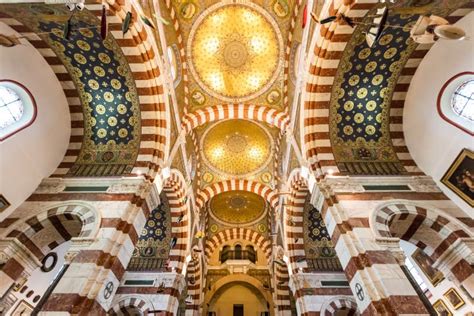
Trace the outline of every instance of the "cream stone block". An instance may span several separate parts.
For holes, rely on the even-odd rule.
[[[364,249],[364,251],[379,250],[380,250],[380,246],[376,243],[375,238],[375,237],[372,232],[371,228],[367,228],[355,227],[352,231],[356,236],[358,240],[361,244]]]
[[[342,234],[339,238],[337,243],[335,247],[336,252],[342,267],[345,269],[352,256],[356,256],[358,254],[353,250],[349,249],[348,244],[352,243],[348,234]]]
[[[377,276],[373,278],[373,283],[376,288],[382,289],[384,297],[388,297],[392,295],[412,295],[417,296],[416,292],[410,283],[401,269],[398,264],[375,264],[366,269],[371,276]]]
[[[88,284],[94,280],[98,274],[101,268],[94,263],[72,263],[54,290],[54,293],[82,293]]]

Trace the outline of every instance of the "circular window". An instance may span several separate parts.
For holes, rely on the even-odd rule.
[[[474,80],[469,80],[462,83],[455,91],[452,97],[451,105],[455,113],[460,116],[466,118],[471,121],[474,121]]]
[[[8,80],[0,80],[0,141],[1,141],[32,124],[36,117],[36,105],[30,92],[22,85],[14,81]]]

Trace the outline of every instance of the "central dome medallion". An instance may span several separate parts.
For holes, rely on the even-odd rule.
[[[228,102],[242,102],[256,97],[266,90],[277,78],[282,60],[282,38],[275,21],[264,9],[250,2],[240,3],[222,1],[210,7],[198,17],[190,33],[187,50],[190,68],[199,85],[210,95]]]

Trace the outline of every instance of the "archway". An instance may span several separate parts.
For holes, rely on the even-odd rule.
[[[26,312],[40,311],[68,267],[68,263],[65,258],[71,246],[72,240],[79,239],[86,239],[96,235],[100,222],[98,214],[91,208],[78,202],[76,203],[66,203],[47,209],[17,225],[11,231],[6,233],[6,240],[10,240],[5,254],[10,253],[1,266],[0,274],[3,281],[0,290],[2,299],[0,303],[2,312],[8,314],[14,310],[27,307],[21,305],[22,300],[29,306]]]
[[[254,314],[258,312],[269,312],[269,315],[274,315],[274,305],[272,296],[270,290],[265,288],[259,280],[250,276],[241,274],[237,275],[233,274],[224,277],[218,280],[205,295],[203,307],[203,315],[207,315],[210,312],[218,312],[212,309],[219,309],[218,315],[230,315],[232,312],[233,305],[242,305],[246,315],[250,309],[256,312]],[[228,300],[228,296],[235,296],[235,293],[240,293],[241,298]],[[256,306],[252,307],[248,305],[251,302],[259,302]],[[222,301],[218,301],[220,297]],[[254,296],[252,298],[250,293]]]
[[[333,298],[324,304],[321,310],[321,315],[328,316],[345,316],[360,315],[359,310],[358,312],[357,304],[353,298],[344,296],[340,296],[342,297],[337,297]]]
[[[381,240],[385,238],[397,238],[405,241],[417,248],[415,255],[411,255],[409,260],[414,262],[434,287],[443,278],[438,276],[439,270],[447,278],[452,280],[454,286],[468,293],[473,291],[473,283],[474,277],[471,258],[473,250],[465,243],[473,240],[473,233],[463,223],[454,218],[431,207],[403,200],[398,200],[382,204],[374,211],[370,220],[370,224],[376,236]],[[402,248],[407,254],[407,247]]]

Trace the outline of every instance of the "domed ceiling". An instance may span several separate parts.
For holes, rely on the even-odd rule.
[[[232,224],[236,225],[249,224],[258,220],[265,214],[265,202],[263,198],[257,194],[245,191],[232,191],[221,193],[212,198],[210,202],[210,211],[212,216],[217,220],[226,224]]]
[[[249,103],[267,106],[281,111],[289,100],[285,100],[285,75],[284,66],[289,57],[285,53],[289,34],[294,28],[292,20],[297,4],[291,1],[234,1],[230,0],[218,1],[208,1],[186,0],[186,1],[169,1],[163,17],[173,22],[166,26],[167,45],[176,45],[180,50],[176,60],[177,70],[183,64],[183,79],[175,88],[178,101],[189,113],[203,108],[230,103]]]
[[[205,131],[202,138],[201,145],[202,156],[204,161],[209,167],[213,171],[219,174],[238,176],[247,176],[259,172],[268,164],[272,157],[273,147],[272,137],[268,131],[258,124],[250,121],[242,120],[227,120],[215,124]]]
[[[241,102],[255,97],[268,88],[275,79],[278,74],[279,65],[282,61],[282,39],[275,21],[265,10],[250,2],[245,4],[233,4],[219,3],[206,10],[197,20],[194,24],[189,37],[187,50],[190,67],[198,83],[208,94],[226,101]]]

